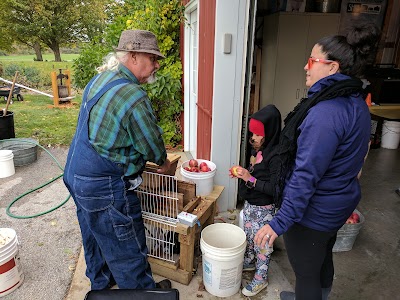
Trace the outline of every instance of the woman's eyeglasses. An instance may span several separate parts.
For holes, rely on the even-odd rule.
[[[317,62],[323,63],[325,64],[329,64],[335,62],[332,60],[328,60],[322,59],[311,57],[309,57],[308,60],[308,69],[311,69],[314,63]]]

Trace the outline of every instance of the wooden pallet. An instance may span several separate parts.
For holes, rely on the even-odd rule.
[[[193,227],[191,227],[178,223],[176,231],[179,235],[180,249],[180,254],[178,263],[171,263],[158,259],[149,257],[149,262],[154,273],[178,282],[187,285],[189,284],[193,276],[194,252],[197,224]],[[191,184],[187,184],[181,183],[181,189],[184,185],[184,205],[183,211],[191,213],[197,216],[203,229],[207,226],[214,223],[214,217],[216,213],[216,203],[224,188],[223,186],[215,186],[211,194],[205,197],[195,197],[195,190]]]

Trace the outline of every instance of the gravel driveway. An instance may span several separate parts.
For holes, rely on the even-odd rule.
[[[62,170],[58,167],[55,161],[43,150],[39,148],[37,161],[27,166],[17,167],[15,175],[5,178],[0,178],[0,228],[12,228],[16,231],[20,245],[18,246],[24,277],[24,281],[20,287],[1,299],[8,300],[14,299],[25,300],[62,300],[68,292],[81,247],[81,238],[74,205],[72,198],[65,204],[54,211],[38,217],[25,219],[19,219],[11,217],[6,214],[6,207],[18,196],[47,182],[61,174]],[[54,182],[18,200],[11,208],[11,212],[18,216],[24,216],[35,215],[51,209],[64,201],[69,196],[61,178]],[[57,160],[63,168],[67,157],[68,148],[59,147],[47,149]]]

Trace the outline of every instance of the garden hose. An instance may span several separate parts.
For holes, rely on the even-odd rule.
[[[62,203],[51,209],[37,214],[25,216],[18,216],[12,213],[11,214],[10,208],[11,210],[12,205],[22,198],[31,193],[50,184],[51,183],[62,177],[64,173],[63,173],[58,176],[43,184],[23,194],[14,199],[7,207],[6,210],[6,214],[11,217],[18,219],[27,219],[37,217],[51,212],[57,209],[62,206],[68,201],[71,196],[70,193],[68,196]],[[46,149],[42,146],[35,142],[27,140],[24,140],[18,139],[18,141],[33,144],[40,147],[41,148],[54,160],[59,168],[64,172],[64,170],[59,163],[55,157]],[[17,139],[5,139],[1,141],[10,141],[17,140]]]

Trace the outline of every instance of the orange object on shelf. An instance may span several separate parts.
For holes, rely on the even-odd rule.
[[[367,105],[370,106],[372,105],[372,102],[371,93],[368,93],[365,102],[366,100]]]

